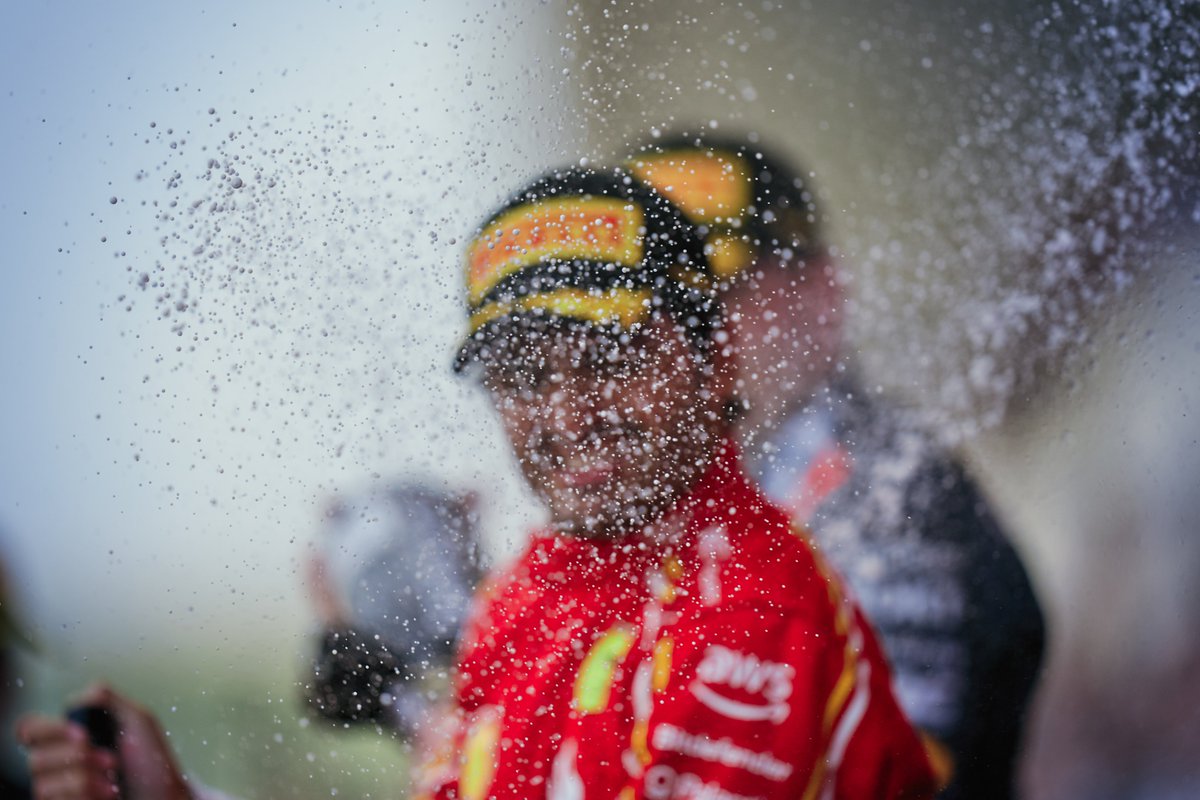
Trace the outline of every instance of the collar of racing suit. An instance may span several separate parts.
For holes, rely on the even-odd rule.
[[[687,549],[698,532],[716,523],[733,507],[741,506],[750,497],[761,500],[761,496],[744,475],[738,446],[731,439],[724,439],[717,447],[707,468],[689,492],[678,500],[670,510],[638,532],[614,539],[573,537],[550,531],[540,531],[534,535],[530,550],[542,580],[572,582],[595,586],[613,581],[639,586],[648,569],[657,566],[673,553]]]

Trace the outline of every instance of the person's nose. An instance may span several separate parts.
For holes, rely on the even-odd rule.
[[[544,411],[547,429],[554,435],[572,443],[586,439],[595,429],[599,412],[599,395],[592,381],[586,375],[576,374],[563,375],[561,381],[548,396]]]

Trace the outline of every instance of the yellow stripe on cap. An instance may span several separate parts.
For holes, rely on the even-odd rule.
[[[754,258],[754,250],[741,235],[731,232],[712,232],[708,237],[706,245],[706,253],[712,273],[719,280],[727,280],[738,274],[748,267]]]
[[[665,196],[684,212],[691,221],[697,224],[724,223],[731,226],[740,223],[753,199],[753,189],[750,170],[745,159],[733,153],[708,150],[687,150],[645,154],[634,158],[629,167],[636,177]]]
[[[472,243],[467,253],[467,284],[469,304],[474,308],[505,277],[526,267],[549,261],[587,260],[633,267],[641,263],[643,256],[644,211],[638,206],[620,199],[600,196],[576,196],[535,201],[506,212],[487,227]]]
[[[604,290],[592,290],[573,288],[563,288],[544,293],[528,295],[509,301],[501,301],[486,305],[471,315],[469,322],[469,332],[473,334],[490,321],[512,314],[536,311],[545,311],[557,316],[567,317],[602,325],[618,323],[627,327],[644,320],[651,308],[652,294],[651,289],[630,289],[616,288]]]

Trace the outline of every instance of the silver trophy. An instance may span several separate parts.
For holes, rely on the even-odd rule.
[[[339,501],[330,509],[320,541],[324,587],[338,608],[339,621],[325,632],[308,689],[309,703],[324,716],[341,721],[377,721],[386,717],[400,730],[411,730],[420,700],[419,685],[445,672],[479,577],[476,495],[435,491],[423,485],[408,483],[377,487]]]

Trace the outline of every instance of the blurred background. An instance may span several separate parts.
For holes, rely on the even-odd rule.
[[[829,235],[851,279],[854,349],[871,379],[916,404],[978,471],[1028,563],[1051,625],[1050,658],[1027,739],[1022,782],[1030,798],[1195,797],[1200,785],[1200,498],[1200,192],[1200,21],[1189,3],[851,2],[839,4],[663,0],[637,3],[190,3],[186,8],[50,3],[5,7],[0,35],[0,224],[5,252],[0,310],[0,550],[17,659],[4,735],[6,769],[19,772],[10,719],[24,709],[56,710],[84,682],[103,677],[157,710],[191,773],[248,798],[405,797],[405,752],[387,735],[308,722],[297,698],[315,627],[303,569],[331,498],[366,485],[414,476],[446,488],[478,488],[489,557],[504,558],[538,517],[481,397],[452,378],[448,365],[460,332],[459,265],[463,240],[512,187],[557,164],[612,160],[652,133],[691,128],[754,133],[812,173]]]

